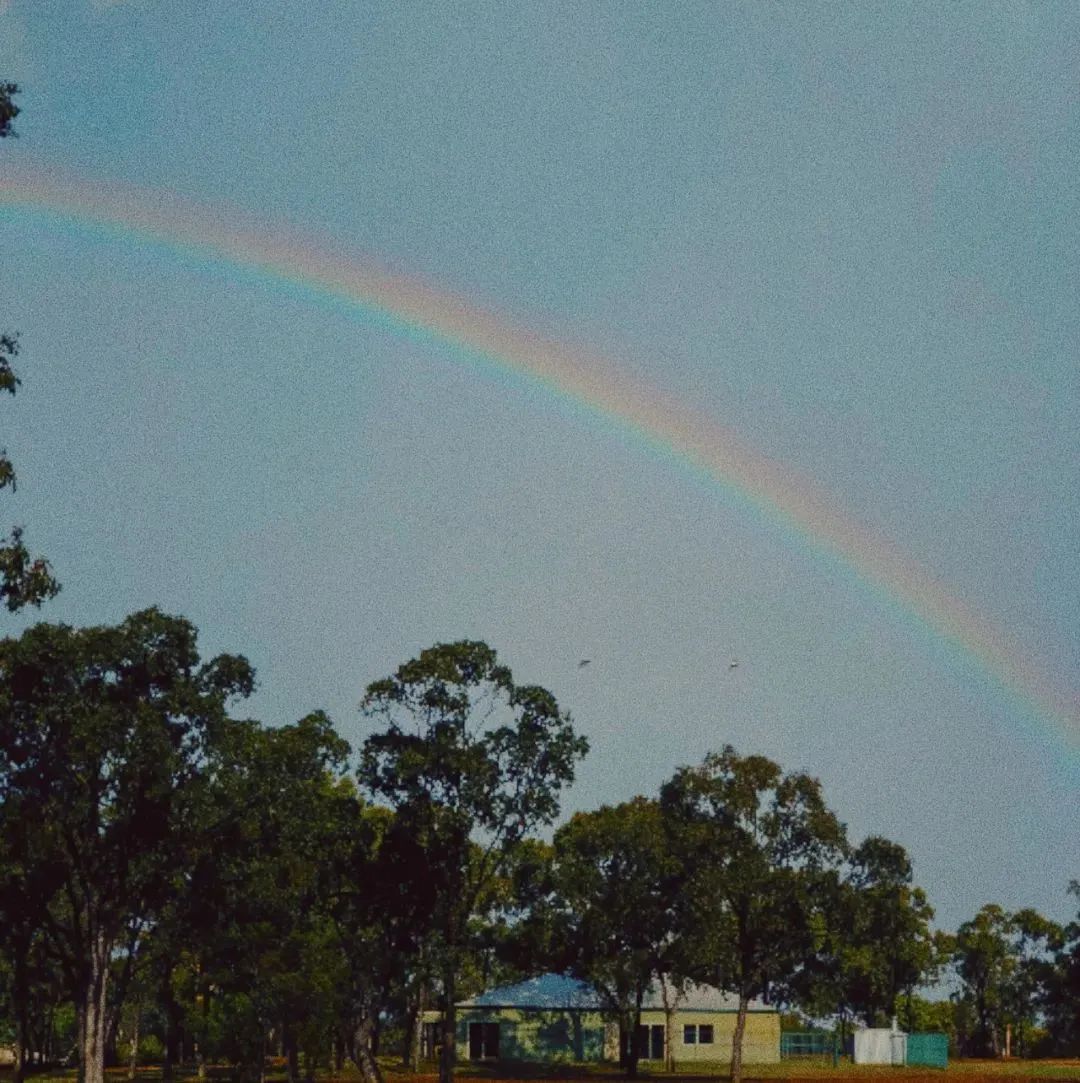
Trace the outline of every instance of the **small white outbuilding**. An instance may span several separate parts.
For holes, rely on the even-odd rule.
[[[892,1028],[868,1028],[854,1032],[853,1038],[853,1061],[857,1064],[893,1065],[904,1066],[907,1060],[907,1035],[898,1028],[894,1018]]]

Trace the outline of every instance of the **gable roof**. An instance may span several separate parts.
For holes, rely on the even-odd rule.
[[[456,1005],[462,1008],[570,1009],[601,1011],[609,1006],[590,984],[567,975],[549,973],[489,990]],[[680,990],[667,982],[669,998],[676,1010],[712,1011],[737,1011],[738,997],[711,986],[690,983]],[[642,1008],[648,1010],[663,1010],[663,991],[660,982],[654,981],[644,998]],[[760,1000],[754,998],[749,1004],[750,1011],[770,1011],[775,1010]]]

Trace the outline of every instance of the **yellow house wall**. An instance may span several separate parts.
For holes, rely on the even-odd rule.
[[[673,1020],[672,1048],[676,1064],[690,1062],[727,1062],[731,1059],[733,1038],[737,1016],[735,1012],[719,1012],[676,1010]],[[778,1012],[748,1012],[743,1041],[743,1058],[745,1063],[774,1063],[780,1061],[780,1021]],[[710,1045],[683,1045],[684,1024],[711,1024],[714,1029],[714,1042]],[[665,1013],[659,1010],[642,1012],[642,1025],[665,1025]]]

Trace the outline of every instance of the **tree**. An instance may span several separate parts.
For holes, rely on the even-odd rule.
[[[681,887],[683,867],[674,855],[663,813],[658,802],[641,797],[628,802],[576,815],[555,834],[552,897],[556,942],[561,941],[564,968],[594,987],[620,1024],[621,1049],[630,1077],[636,1077],[641,1050],[637,1039],[643,1000],[656,979],[665,981],[675,968],[674,954],[679,948],[676,901]],[[665,1045],[670,1052],[672,1040],[669,1032]]]
[[[189,799],[209,734],[225,720],[227,702],[252,691],[254,674],[245,659],[224,655],[202,664],[197,653],[195,629],[187,622],[152,609],[131,616],[117,626],[80,629],[43,623],[0,643],[0,812],[5,848],[20,876],[38,878],[46,887],[36,896],[27,889],[17,895],[36,909],[26,919],[41,923],[65,974],[78,1016],[80,1067],[84,1083],[103,1083],[108,974],[115,947],[147,924],[168,897],[174,869],[181,862],[188,834]]]
[[[19,91],[17,84],[10,82],[0,82],[0,139],[16,135],[11,125],[15,118],[20,112],[19,107],[14,103],[13,98]]]
[[[343,969],[323,907],[325,867],[340,834],[339,806],[352,800],[353,788],[344,777],[348,747],[322,712],[314,712],[292,725],[268,728],[251,721],[228,721],[216,727],[195,785],[191,804],[194,841],[187,864],[175,878],[168,905],[155,922],[151,943],[157,977],[158,1000],[164,1017],[166,1069],[171,1069],[181,1025],[196,1036],[201,1068],[210,1042],[211,1001],[229,1014],[231,1024],[225,1045],[217,1050],[246,1074],[255,1066],[260,1076],[270,1030],[281,1035],[290,1081],[296,1082],[302,1050],[314,1059],[320,1051],[314,1033],[330,1030]]]
[[[839,933],[842,944],[840,974],[841,1002],[861,1016],[868,1027],[887,1023],[902,992],[913,996],[915,989],[931,976],[937,962],[934,937],[929,924],[934,914],[923,891],[912,884],[912,863],[903,847],[878,835],[866,839],[850,856],[847,878],[846,905],[839,910],[845,926]]]
[[[956,934],[954,964],[957,975],[963,984],[964,995],[971,1001],[977,1020],[973,1051],[981,1055],[999,1056],[1001,1051],[1001,1028],[1007,984],[1013,974],[1016,964],[1011,945],[1012,917],[997,904],[986,904],[973,919],[961,925]]]
[[[1062,931],[1043,992],[1043,1006],[1054,1052],[1060,1055],[1080,1055],[1080,911],[1075,920],[1067,924]],[[1072,880],[1068,889],[1080,905],[1080,881]]]
[[[0,539],[0,598],[11,612],[28,605],[38,606],[60,590],[44,558],[31,556],[22,539],[23,529],[16,526],[8,537]],[[15,333],[0,333],[0,389],[14,396],[20,383],[13,367],[13,361],[18,353],[18,341]],[[0,139],[16,135],[11,125],[20,110],[12,101],[19,88],[12,82],[0,82]],[[0,488],[16,488],[16,473],[6,450],[0,449]]]
[[[515,686],[510,669],[498,663],[496,652],[482,642],[464,641],[434,646],[400,667],[394,676],[370,684],[361,705],[366,718],[382,720],[387,729],[366,739],[358,775],[363,786],[376,797],[387,800],[412,836],[435,900],[426,932],[438,959],[444,1009],[440,1077],[442,1083],[452,1080],[456,1057],[456,979],[468,938],[468,924],[489,884],[500,874],[520,841],[533,829],[555,821],[561,789],[573,780],[576,762],[587,752],[587,741],[575,734],[569,716],[562,714],[553,695],[539,686]]]
[[[761,755],[741,757],[728,745],[722,752],[708,755],[700,767],[682,768],[661,790],[661,804],[677,823],[683,862],[695,871],[681,897],[687,921],[698,928],[698,954],[684,953],[687,978],[709,982],[738,995],[738,1012],[732,1048],[731,1079],[736,1083],[742,1078],[742,1045],[749,1000],[789,984],[815,950],[813,917],[822,887],[831,883],[846,848],[844,827],[824,803],[818,781],[803,774],[783,774],[779,766]]]
[[[1012,971],[1005,983],[1002,998],[1002,1015],[1004,1023],[1010,1027],[1015,1038],[1015,1050],[1021,1057],[1031,1054],[1031,1036],[1041,1018],[1054,977],[1054,952],[1061,947],[1064,934],[1063,929],[1031,908],[1024,908],[1011,915],[1010,951],[1013,958]]]

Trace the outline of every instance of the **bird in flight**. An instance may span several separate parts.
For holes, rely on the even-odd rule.
[[[729,663],[729,670],[733,670],[739,667],[739,662],[736,658]]]
[[[591,659],[584,659],[578,662],[578,669],[583,668],[591,664]]]

